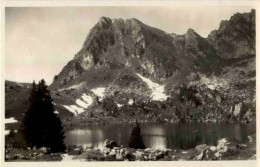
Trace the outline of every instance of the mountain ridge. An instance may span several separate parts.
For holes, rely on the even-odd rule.
[[[122,114],[138,116],[145,116],[157,119],[162,119],[161,112],[165,114],[165,119],[168,117],[190,120],[190,116],[199,110],[206,119],[205,113],[217,107],[227,117],[237,103],[246,103],[254,112],[255,90],[255,25],[253,21],[255,16],[254,9],[250,13],[236,14],[227,21],[223,21],[218,29],[211,32],[207,38],[202,37],[192,29],[181,35],[166,32],[149,26],[136,19],[112,19],[102,16],[97,23],[89,32],[81,48],[54,79],[49,88],[54,99],[55,105],[61,116],[70,117],[77,119],[86,119],[90,117],[116,116]],[[181,89],[187,89],[183,85],[191,86],[191,91],[198,92],[194,96],[196,105],[188,99],[184,103],[180,94]],[[199,101],[206,106],[196,109]],[[223,106],[220,106],[219,98],[223,101]],[[177,101],[179,96],[182,101]],[[212,102],[207,100],[213,98]],[[184,116],[180,114],[183,110]],[[231,50],[226,50],[230,46]],[[187,109],[187,105],[192,107]]]

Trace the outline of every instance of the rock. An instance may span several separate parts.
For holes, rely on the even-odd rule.
[[[207,146],[207,147],[203,149],[201,153],[197,156],[196,155],[195,160],[217,160],[217,157],[215,156],[216,150],[215,151],[213,147],[215,146],[211,147]]]
[[[150,148],[147,148],[143,151],[148,152],[154,152],[154,149]]]
[[[82,147],[78,147],[72,146],[68,148],[68,154],[71,155],[79,155],[83,152],[83,148]]]
[[[134,161],[135,161],[135,157],[132,153],[128,152],[127,153],[125,157],[125,160]]]
[[[248,139],[251,144],[253,142],[253,138],[250,136],[248,136]]]
[[[196,93],[195,96],[201,103],[203,106],[205,103],[204,99],[200,93]]]
[[[111,149],[107,148],[104,148],[102,152],[104,153],[102,154],[108,155],[110,153]],[[86,149],[86,151],[87,151],[87,150]]]
[[[134,154],[136,160],[143,160],[144,158],[144,152],[138,151],[137,150]]]
[[[221,103],[222,100],[221,99],[220,95],[217,95],[216,97],[216,101],[219,103]]]
[[[113,148],[118,146],[117,142],[107,139],[104,141],[104,146],[107,148],[113,149]]]
[[[232,142],[227,138],[222,138],[224,139],[219,140],[217,146],[208,146],[204,144],[200,145],[195,148],[200,154],[195,157],[194,160],[215,160],[222,159],[229,156],[234,155],[235,155],[238,153],[237,146],[236,144]]]
[[[254,155],[253,156],[248,159],[250,160],[256,160],[256,154]]]
[[[155,155],[154,160],[158,160],[164,158],[165,154],[166,153],[160,152],[159,152]]]
[[[37,147],[35,145],[33,148],[33,151],[36,151],[37,149]]]
[[[245,144],[238,144],[238,148],[243,149],[247,147],[247,145]]]
[[[203,159],[203,155],[204,155],[202,151],[199,155],[194,158],[194,160],[202,160]],[[175,156],[171,157],[174,158],[175,158]]]
[[[116,154],[116,159],[121,161],[124,160],[123,156],[119,154]]]
[[[256,142],[256,134],[253,135],[249,136],[248,135],[248,139],[250,143],[255,142]]]
[[[14,159],[24,159],[25,156],[20,153],[21,154],[16,154],[14,157]]]
[[[5,155],[5,160],[11,160],[12,159],[11,156],[7,155]]]
[[[216,151],[218,149],[214,146],[210,146],[209,149],[213,151]]]
[[[115,156],[116,154],[116,150],[114,149],[113,148],[109,154],[111,156]]]
[[[244,114],[243,119],[244,120],[251,121],[253,116],[253,115],[250,109]]]
[[[224,138],[220,140],[219,139],[217,146],[217,153],[215,154],[217,158],[218,157],[219,159],[223,159],[221,158],[224,157],[232,155],[236,155],[238,153],[237,149],[237,145],[229,140],[228,138]]]
[[[50,151],[50,149],[45,147],[41,147],[40,149],[40,153],[41,152],[45,154],[49,153]]]
[[[200,154],[207,146],[206,144],[202,144],[195,147],[196,152],[197,150]]]
[[[235,117],[242,117],[247,111],[247,107],[246,106],[243,102],[241,103],[236,104],[234,109],[233,114]]]

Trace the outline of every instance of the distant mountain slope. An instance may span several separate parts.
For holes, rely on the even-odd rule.
[[[25,112],[27,111],[29,103],[29,98],[31,90],[31,83],[25,83],[10,81],[6,80],[5,83],[5,118],[9,118],[13,117],[19,122],[21,121],[23,117]],[[66,110],[62,108],[59,108],[59,106],[55,106],[56,109],[59,110],[60,116],[62,118],[66,117],[73,116],[73,114]],[[64,103],[64,99],[62,99],[62,103]]]
[[[5,83],[5,118],[8,118],[13,117],[18,120],[20,120],[22,119],[24,114],[28,107],[28,101],[30,92],[31,84],[27,83],[20,83],[6,80]]]

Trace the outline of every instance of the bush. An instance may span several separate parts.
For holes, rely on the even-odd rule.
[[[104,98],[102,103],[102,107],[105,112],[109,115],[114,117],[118,116],[118,109],[117,105],[112,98],[106,97],[108,98]]]

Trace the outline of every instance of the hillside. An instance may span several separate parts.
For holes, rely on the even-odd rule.
[[[28,107],[28,101],[30,92],[31,84],[27,83],[20,83],[6,80],[5,83],[5,117],[8,118],[13,117],[17,120],[21,120],[24,114]]]

